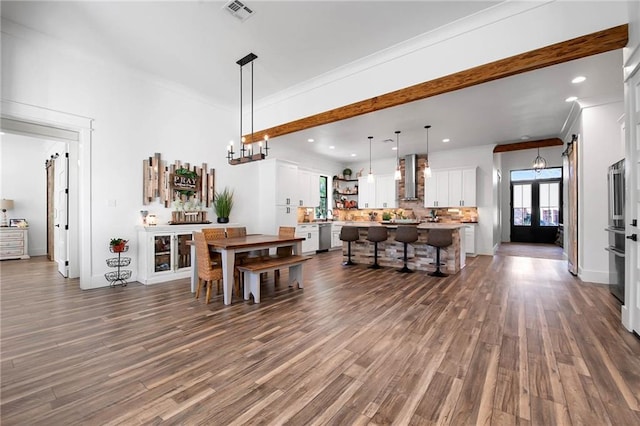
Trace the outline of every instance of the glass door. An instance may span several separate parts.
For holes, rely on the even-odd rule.
[[[562,168],[550,168],[537,173],[533,170],[511,171],[511,242],[555,243],[558,233],[558,226],[561,222],[561,178]]]
[[[172,234],[159,234],[154,236],[154,272],[156,273],[168,271],[172,270],[171,262],[172,258],[171,254],[172,242]]]
[[[186,233],[184,234],[177,234],[176,239],[176,256],[177,258],[175,263],[177,271],[184,268],[189,268],[191,265],[191,246],[186,243],[192,240],[192,233]]]

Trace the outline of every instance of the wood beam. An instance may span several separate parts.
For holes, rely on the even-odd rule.
[[[246,143],[258,142],[266,134],[272,138],[369,113],[465,88],[521,73],[530,71],[626,47],[628,40],[628,24],[618,26],[506,58],[388,93],[283,124],[254,132],[253,139],[251,134],[245,135]]]
[[[498,145],[494,148],[493,153],[499,153],[522,150],[531,149],[554,146],[563,146],[563,141],[558,138],[549,138],[551,139],[546,139],[514,143],[504,144]]]

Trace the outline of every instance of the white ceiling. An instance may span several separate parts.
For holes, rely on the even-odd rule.
[[[255,63],[255,100],[266,97],[406,40],[496,5],[500,1],[245,1],[256,13],[245,22],[240,22],[223,9],[225,2],[200,0],[167,2],[1,1],[2,17],[68,44],[86,53],[136,69],[179,84],[233,109],[238,107],[238,60],[251,51],[260,58]],[[400,130],[400,155],[426,151],[425,124],[430,124],[430,151],[486,144],[515,142],[525,135],[535,139],[559,136],[573,105],[563,100],[570,95],[578,96],[582,106],[623,100],[622,52],[616,51],[547,68],[277,138],[272,143],[295,143],[322,155],[348,161],[369,156],[368,136],[374,136],[373,158],[393,157],[392,143],[381,143],[386,139],[395,139],[394,130]],[[577,75],[586,75],[587,81],[577,86],[569,81]],[[447,145],[440,142],[444,137],[452,139]]]

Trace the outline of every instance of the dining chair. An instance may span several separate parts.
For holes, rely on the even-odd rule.
[[[222,265],[220,264],[214,266],[212,263],[207,242],[203,233],[201,232],[193,232],[196,249],[198,274],[198,284],[196,288],[196,299],[198,299],[203,285],[206,287],[206,304],[210,302],[211,289],[213,281],[217,281],[217,290],[219,294],[221,290],[221,283],[223,278]]]
[[[226,230],[226,234],[227,238],[242,237],[247,236],[246,227],[227,227]]]
[[[237,267],[247,263],[252,256],[252,252],[244,252],[240,253],[236,253],[235,258],[234,279],[236,287],[238,294],[242,294],[240,292],[244,286],[243,273],[237,269]],[[226,238],[245,237],[247,234],[246,227],[226,227]]]
[[[280,226],[278,232],[278,237],[291,238],[295,237],[295,232],[296,228],[292,227]],[[293,246],[287,246],[281,247],[276,248],[276,253],[274,257],[287,257],[293,255]],[[280,271],[275,269],[274,274],[274,278],[278,279],[280,275]]]
[[[221,228],[204,228],[201,230],[204,235],[206,241],[218,239],[222,239],[226,238],[226,233],[224,228],[220,227]],[[217,252],[212,252],[210,249],[210,255],[212,261],[221,265],[222,260],[221,258],[221,254]]]

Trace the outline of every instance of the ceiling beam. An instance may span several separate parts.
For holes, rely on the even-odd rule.
[[[504,144],[498,145],[494,148],[493,153],[499,153],[522,150],[531,149],[554,146],[562,146],[563,144],[562,140],[558,138],[549,138],[551,139],[546,139],[514,143]]]
[[[628,24],[618,26],[506,58],[388,93],[306,117],[273,127],[257,131],[253,134],[244,135],[247,143],[257,142],[266,134],[272,138],[354,117],[365,114],[442,94],[518,74],[626,47],[628,40]]]

